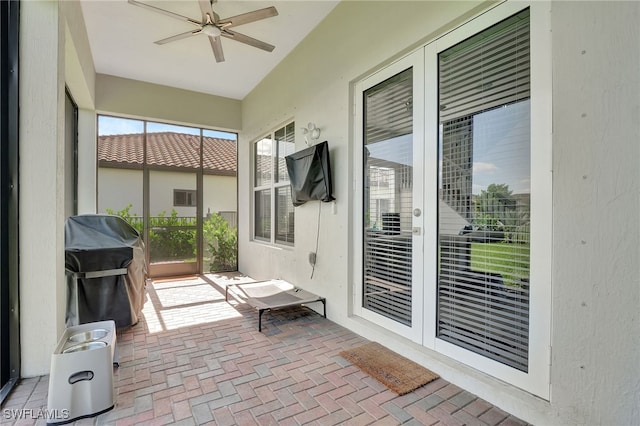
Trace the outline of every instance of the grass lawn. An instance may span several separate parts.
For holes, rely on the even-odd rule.
[[[529,263],[530,248],[529,244],[499,242],[497,243],[471,243],[471,269],[474,271],[494,273],[498,273],[502,275],[505,285],[512,286],[518,285],[520,279],[529,277]]]

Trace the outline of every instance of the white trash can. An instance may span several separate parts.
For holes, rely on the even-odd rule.
[[[116,328],[113,320],[82,324],[66,328],[52,356],[50,374],[48,396],[48,424],[66,424],[82,418],[93,417],[110,410],[115,406],[113,369],[115,357],[116,335]]]

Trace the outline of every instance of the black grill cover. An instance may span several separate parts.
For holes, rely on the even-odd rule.
[[[65,225],[65,266],[67,273],[67,303],[66,322],[67,326],[106,320],[114,320],[117,327],[121,327],[136,324],[143,307],[145,294],[146,267],[143,241],[137,231],[121,217],[110,215],[80,215],[67,218]],[[126,275],[108,275],[109,271],[126,267]],[[94,278],[85,278],[84,274],[90,272],[107,275]]]

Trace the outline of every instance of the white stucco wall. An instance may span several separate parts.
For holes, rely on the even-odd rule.
[[[212,213],[222,211],[233,211],[237,212],[237,200],[238,196],[237,187],[237,178],[234,176],[225,176],[205,175],[203,178],[203,213],[205,216],[209,210]]]
[[[20,102],[19,182],[20,252],[20,316],[21,376],[26,377],[47,373],[50,360],[50,355],[64,326],[65,312],[64,241],[64,70],[64,22],[56,2],[35,1],[21,3],[20,14],[19,80]]]
[[[49,369],[50,355],[64,327],[66,307],[66,285],[64,269],[64,199],[74,195],[64,193],[64,171],[71,163],[64,153],[64,98],[66,85],[78,107],[78,177],[78,212],[95,212],[95,129],[94,82],[95,74],[79,4],[75,1],[58,2],[44,1],[21,2],[20,20],[20,161],[19,189],[20,205],[20,315],[21,377],[28,377],[47,373]]]
[[[78,200],[78,214],[89,214],[96,213],[97,203],[97,185],[96,160],[97,156],[96,137],[97,128],[96,113],[94,109],[84,108],[79,106],[78,113],[78,180],[77,184]]]
[[[243,125],[239,145],[239,250],[240,270],[259,279],[280,277],[327,297],[327,317],[371,339],[377,340],[433,369],[447,379],[534,424],[634,424],[638,422],[640,402],[640,303],[639,176],[640,33],[638,29],[640,2],[555,2],[551,5],[553,77],[553,189],[552,345],[551,396],[548,402],[434,352],[419,347],[372,324],[350,316],[351,302],[350,225],[356,212],[349,211],[352,186],[350,83],[394,58],[407,49],[455,27],[476,4],[465,2],[342,2],[243,102]],[[312,281],[306,255],[315,248],[317,202],[296,208],[296,242],[294,248],[271,247],[251,240],[251,142],[290,119],[296,120],[298,150],[304,147],[300,127],[312,121],[323,130],[321,140],[329,140],[334,179],[335,208],[323,204],[317,264]],[[380,28],[394,28],[381,36]]]
[[[143,182],[141,170],[105,168],[101,166],[98,170],[98,212],[103,213],[109,208],[115,211],[121,210],[131,202],[130,213],[142,217],[143,199]],[[173,206],[173,189],[196,190],[196,174],[161,171],[152,171],[150,186],[150,215],[156,215],[164,211],[169,215],[174,208],[179,216],[196,216],[195,207],[189,207]],[[236,178],[231,176],[204,175],[203,180],[203,213],[223,211],[237,211],[237,197]]]
[[[64,52],[64,80],[67,88],[78,108],[78,160],[77,203],[78,213],[95,213],[96,203],[96,183],[95,162],[96,154],[95,145],[96,124],[95,101],[95,72],[81,8],[78,2],[70,0],[59,3],[60,10],[64,19]]]
[[[102,113],[141,118],[152,118],[162,122],[199,126],[221,130],[235,131],[241,129],[241,101],[234,99],[211,95],[108,75],[98,74],[96,78],[96,109]]]
[[[640,207],[640,21],[640,2],[556,2],[553,7],[553,75],[554,146],[553,155],[554,247],[552,404],[559,417],[575,423],[612,425],[637,424],[640,420],[640,233],[638,223]]]
[[[142,170],[102,168],[98,167],[98,213],[106,213],[106,209],[110,209],[116,212],[121,210],[131,203],[130,212],[131,215],[143,216],[143,179]]]

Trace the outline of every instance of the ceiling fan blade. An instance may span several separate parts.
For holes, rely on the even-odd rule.
[[[210,23],[217,23],[219,17],[213,12],[212,7],[212,3],[208,0],[198,0],[199,5],[202,12],[202,24]],[[208,15],[210,18],[209,20]]]
[[[202,32],[199,28],[198,30],[194,30],[183,33],[178,34],[167,38],[156,41],[153,43],[160,45],[190,37],[196,35],[200,34]]]
[[[228,38],[266,51],[271,52],[274,50],[275,46],[269,44],[237,32],[232,31],[225,29],[221,35]]]
[[[218,37],[208,36],[209,40],[216,60],[216,62],[222,62],[225,60],[222,48],[221,39],[222,38]]]
[[[193,24],[199,27],[201,26],[201,22],[199,22],[188,17],[186,17],[170,11],[153,6],[140,2],[136,0],[127,0],[130,4],[144,8],[155,12],[160,13],[173,18]]]
[[[221,19],[219,20],[219,24],[225,28],[229,28],[276,16],[278,15],[277,9],[272,6],[267,8],[257,10],[250,12],[227,18]]]

